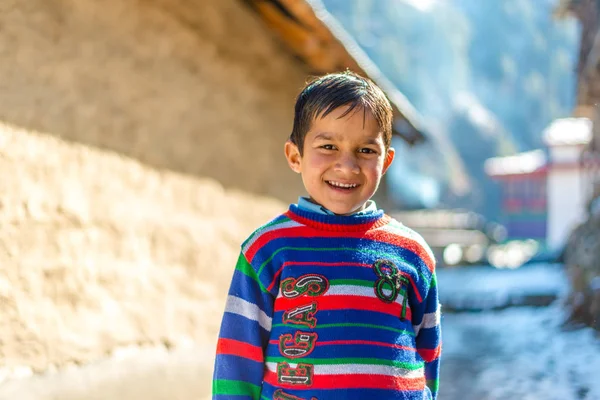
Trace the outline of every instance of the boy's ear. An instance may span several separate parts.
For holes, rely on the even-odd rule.
[[[297,145],[292,142],[289,139],[285,144],[284,150],[285,154],[288,164],[293,171],[297,173],[301,173],[301,156]]]
[[[387,150],[387,152],[384,161],[382,175],[385,174],[388,169],[392,163],[394,159],[395,155],[395,149],[391,147]]]

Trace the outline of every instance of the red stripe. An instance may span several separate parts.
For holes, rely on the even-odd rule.
[[[425,377],[413,378],[407,378],[383,375],[365,374],[324,375],[314,375],[312,385],[306,386],[284,384],[277,382],[277,373],[267,370],[264,377],[264,381],[276,387],[281,387],[291,389],[299,389],[303,388],[318,389],[333,389],[354,388],[377,389],[388,389],[400,391],[410,390],[421,391],[425,389]]]
[[[416,349],[408,346],[403,346],[396,344],[375,341],[359,340],[336,340],[332,341],[317,341],[314,346],[320,347],[318,346],[336,345],[368,345],[384,347],[388,347],[402,350],[411,351],[416,351]],[[273,345],[279,345],[279,340],[272,340],[268,342]]]
[[[247,259],[251,264],[254,257],[258,251],[267,243],[271,240],[278,238],[282,238],[290,236],[287,233],[292,229],[298,228],[296,227],[280,227],[278,228],[261,234],[247,250],[245,253]]]
[[[398,234],[385,231],[376,231],[365,236],[370,239],[375,239],[370,236],[375,236],[376,240],[395,245],[411,251],[421,258],[431,272],[435,271],[435,263],[423,246],[418,241],[405,237],[401,236]]]
[[[381,218],[364,224],[335,224],[323,223],[310,219],[305,218],[289,210],[283,214],[291,219],[301,223],[307,226],[314,226],[320,230],[336,230],[341,233],[346,233],[350,231],[356,232],[360,234],[370,229],[374,229],[382,226],[388,223],[392,218],[385,214]]]
[[[259,362],[264,362],[263,353],[262,348],[243,342],[231,339],[219,338],[217,345],[217,355],[221,354],[238,356],[253,360]]]
[[[441,353],[441,344],[435,349],[428,349],[422,348],[418,349],[418,353],[422,357],[424,361],[429,362],[433,361],[439,358],[439,357]]]
[[[342,262],[296,262],[291,261],[287,262],[284,262],[280,268],[276,272],[271,283],[267,289],[269,292],[273,288],[279,276],[282,272],[283,268],[290,265],[311,266],[323,266],[330,267],[349,266],[353,266],[371,268],[371,265],[362,263]]]
[[[400,304],[396,302],[392,303],[386,303],[375,297],[370,297],[350,295],[334,295],[330,296],[320,296],[312,300],[317,301],[317,310],[321,311],[328,310],[346,310],[350,309],[359,310],[364,310],[378,312],[396,316],[400,316],[402,308]],[[307,303],[307,297],[301,296],[293,299],[289,299],[282,297],[277,298],[274,305],[274,312],[283,311],[291,309]],[[410,321],[412,317],[410,308],[407,308],[406,317]]]
[[[365,232],[347,232],[325,231],[319,231],[310,227],[303,226],[297,227],[283,228],[267,232],[261,235],[250,247],[245,254],[249,262],[252,262],[254,257],[260,248],[267,244],[270,240],[281,238],[297,238],[301,237],[317,239],[320,238],[330,238],[334,237],[341,238],[351,238],[364,239],[382,242],[394,245],[411,251],[421,258],[431,272],[434,272],[434,262],[420,243],[407,237],[403,237],[397,234],[381,230],[377,230]]]

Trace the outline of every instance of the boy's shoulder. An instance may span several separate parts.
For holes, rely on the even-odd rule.
[[[244,252],[256,242],[267,235],[272,236],[276,232],[281,229],[287,228],[298,224],[287,216],[287,212],[284,212],[262,225],[255,229],[242,243],[241,247]]]
[[[393,217],[389,216],[389,222],[383,228],[386,234],[395,236],[396,239],[401,243],[405,243],[405,247],[408,247],[416,253],[422,254],[422,258],[427,257],[431,263],[435,264],[435,257],[431,248],[421,234],[407,226]]]

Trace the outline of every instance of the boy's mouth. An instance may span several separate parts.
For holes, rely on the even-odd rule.
[[[328,185],[336,189],[344,190],[348,190],[348,191],[356,188],[361,185],[354,183],[345,183],[329,180],[331,181],[325,181]]]

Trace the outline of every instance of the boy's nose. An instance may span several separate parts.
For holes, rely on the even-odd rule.
[[[360,172],[360,168],[358,164],[358,161],[354,155],[340,155],[335,165],[335,169],[340,172],[353,174],[357,174]]]

